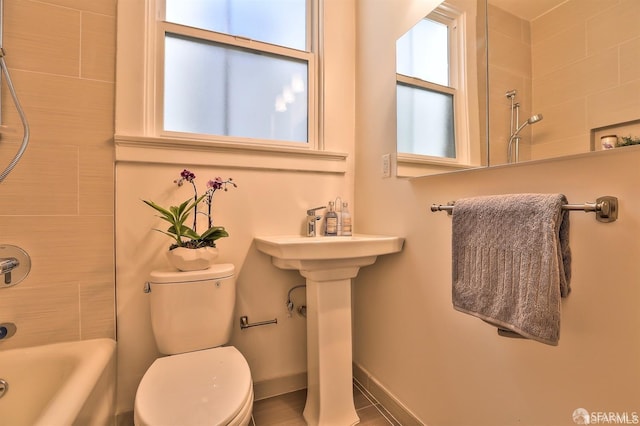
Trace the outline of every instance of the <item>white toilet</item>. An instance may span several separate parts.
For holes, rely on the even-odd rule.
[[[243,355],[234,346],[221,346],[229,341],[232,330],[236,290],[233,264],[218,264],[206,270],[185,272],[171,271],[155,271],[151,273],[149,281],[150,310],[153,330],[159,352],[169,356],[157,359],[147,370],[138,387],[135,399],[134,421],[137,426],[184,425],[246,425],[250,422],[254,396],[250,369]]]

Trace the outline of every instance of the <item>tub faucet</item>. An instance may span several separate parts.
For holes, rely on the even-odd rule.
[[[317,236],[317,227],[318,221],[322,218],[318,214],[317,216],[316,211],[321,209],[326,208],[326,206],[322,206],[307,210],[307,216],[306,220],[307,226],[307,237],[313,237]]]
[[[11,257],[9,258],[4,258],[0,259],[0,274],[4,275],[4,284],[11,284],[12,278],[11,271],[19,266],[20,262],[15,258]]]

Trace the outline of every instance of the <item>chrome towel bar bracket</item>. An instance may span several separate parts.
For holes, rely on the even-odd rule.
[[[597,199],[596,202],[587,202],[583,204],[566,204],[562,206],[563,210],[575,211],[577,210],[587,212],[595,212],[597,221],[607,223],[617,220],[618,216],[618,198],[611,196],[602,196]],[[430,208],[431,212],[445,211],[450,215],[452,214],[454,206],[454,202],[450,202],[446,205],[432,204]]]

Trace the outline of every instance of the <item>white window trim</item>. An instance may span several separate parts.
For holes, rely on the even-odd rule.
[[[475,167],[472,160],[471,138],[469,120],[468,78],[473,78],[461,70],[468,70],[466,57],[467,47],[467,13],[448,5],[442,4],[434,11],[427,18],[447,24],[450,29],[450,41],[456,56],[450,63],[450,86],[455,89],[454,104],[454,123],[456,158],[448,158],[397,152],[397,176],[403,177],[416,176],[422,174],[438,173],[444,170],[463,169]],[[433,89],[441,93],[452,93],[450,88],[427,82],[421,81],[420,86]],[[417,79],[397,74],[397,81],[416,86]],[[437,19],[437,15],[442,15],[444,19]],[[457,15],[453,19],[451,15]]]
[[[266,142],[241,138],[228,139],[174,132],[159,131],[162,112],[156,99],[162,76],[156,73],[162,69],[156,61],[161,60],[158,48],[164,41],[165,26],[174,24],[162,24],[157,18],[165,15],[156,5],[156,0],[120,1],[117,14],[118,36],[117,42],[115,142],[116,150],[116,161],[206,164],[260,169],[299,170],[332,173],[343,173],[347,172],[346,153],[324,151],[321,138],[321,112],[317,97],[314,105],[310,105],[309,113],[310,127],[309,143],[283,142]],[[319,79],[314,77],[316,66],[310,62],[309,91],[320,95],[322,72]],[[321,44],[321,29],[316,28],[317,34],[312,38]],[[321,13],[321,2],[313,2],[317,5],[313,13]],[[237,38],[237,44],[258,42]],[[319,117],[318,121],[312,122],[312,117]]]

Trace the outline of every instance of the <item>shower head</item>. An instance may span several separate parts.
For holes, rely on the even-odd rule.
[[[519,133],[522,129],[528,125],[537,123],[543,119],[542,114],[536,114],[531,116],[528,120],[522,123],[510,137],[508,143],[508,161],[512,163],[512,144],[515,139],[516,141],[516,146],[520,139]],[[517,160],[517,150],[516,151],[516,162]]]
[[[512,137],[516,137],[523,128],[530,124],[533,124],[543,119],[543,118],[542,114],[536,114],[532,116],[526,121],[519,126],[512,136]]]
[[[529,124],[533,124],[543,119],[543,118],[542,114],[536,114],[532,116],[527,120],[528,125]]]

